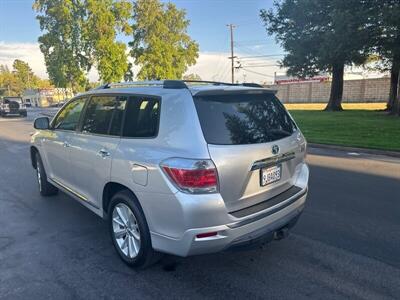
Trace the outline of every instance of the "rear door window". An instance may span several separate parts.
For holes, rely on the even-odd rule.
[[[113,117],[111,122],[110,131],[110,135],[117,136],[121,136],[123,118],[127,103],[128,98],[124,96],[119,96],[121,97],[117,97],[116,105],[114,111]]]
[[[125,121],[123,129],[123,137],[142,138],[156,137],[158,130],[160,108],[160,102],[159,98],[148,96],[133,96],[129,98],[126,112]]]
[[[251,93],[230,93],[217,95],[197,96],[194,97],[195,104],[205,139],[210,144],[219,144],[228,145],[265,143],[275,141],[292,135],[296,128],[294,123],[283,106],[273,93],[249,94]]]
[[[85,116],[82,127],[82,132],[97,134],[108,134],[109,129],[111,122],[114,110],[116,103],[116,97],[112,96],[93,96],[90,100],[88,104],[86,109]]]

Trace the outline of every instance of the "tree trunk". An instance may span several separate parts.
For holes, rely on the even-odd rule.
[[[392,65],[391,71],[390,86],[390,93],[387,105],[387,111],[391,112],[391,114],[394,114],[393,107],[396,100],[397,99],[399,84],[400,63],[394,59]]]
[[[329,101],[325,109],[327,111],[339,111],[343,110],[341,105],[343,94],[343,89],[344,81],[343,83],[344,71],[344,64],[334,64],[332,70],[332,81]]]
[[[393,105],[391,112],[392,115],[396,115],[400,116],[400,93],[398,93],[397,97],[394,102]]]

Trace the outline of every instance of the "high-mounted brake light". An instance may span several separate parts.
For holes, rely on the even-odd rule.
[[[213,193],[218,191],[218,175],[215,166],[211,160],[199,160],[176,158],[172,158],[166,160],[161,163],[161,167],[172,182],[179,190],[189,193]]]

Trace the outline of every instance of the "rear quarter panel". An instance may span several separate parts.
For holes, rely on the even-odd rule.
[[[111,174],[111,181],[122,184],[130,188],[136,195],[143,209],[151,231],[163,222],[155,224],[162,216],[167,216],[171,223],[178,222],[182,217],[182,205],[172,196],[178,191],[168,180],[160,167],[160,163],[167,158],[178,157],[200,159],[209,159],[208,149],[201,130],[200,125],[191,94],[188,90],[172,90],[162,96],[160,110],[160,118],[158,135],[154,138],[122,138],[113,158]],[[146,185],[143,184],[144,171],[147,175]]]

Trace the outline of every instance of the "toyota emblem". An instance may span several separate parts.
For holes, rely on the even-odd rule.
[[[272,148],[272,154],[277,155],[279,153],[280,149],[278,145],[273,145]]]

